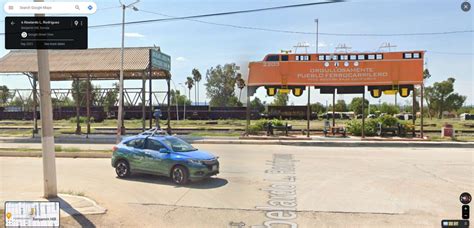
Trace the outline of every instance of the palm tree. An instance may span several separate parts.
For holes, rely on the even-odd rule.
[[[237,86],[240,90],[239,95],[239,102],[241,98],[241,93],[243,88],[246,86],[245,81],[242,77],[241,73],[238,73],[237,76],[236,82]]]
[[[197,87],[196,86],[197,90],[195,90],[195,102],[197,101],[199,104],[199,83],[202,78],[202,76],[198,69],[194,68],[192,71],[193,78],[196,83]],[[196,93],[197,91],[197,95],[196,97]]]
[[[189,91],[188,95],[189,93],[189,98],[191,98],[190,92],[192,88],[194,85],[194,81],[192,77],[187,77],[187,81],[186,79],[185,85],[187,85]],[[196,100],[195,101],[196,103]]]

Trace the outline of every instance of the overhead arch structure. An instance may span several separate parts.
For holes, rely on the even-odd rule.
[[[333,94],[333,104],[336,94],[361,94],[364,99],[367,90],[373,98],[378,98],[384,95],[392,95],[404,97],[408,97],[413,93],[413,104],[416,102],[415,87],[419,86],[421,90],[420,108],[421,116],[421,137],[423,137],[423,76],[425,51],[403,51],[399,52],[374,52],[352,53],[329,53],[307,54],[267,54],[262,61],[249,63],[249,72],[247,85],[247,100],[249,104],[250,96],[254,95],[259,87],[265,87],[268,96],[273,96],[279,93],[290,93],[298,97],[311,87],[319,89],[321,94]],[[308,92],[308,131],[309,133],[310,99]],[[415,124],[415,105],[413,105],[413,124]],[[247,130],[251,120],[247,115]],[[365,117],[362,113],[362,123],[365,124]],[[333,109],[333,127],[335,124]],[[365,137],[364,131],[361,137]]]

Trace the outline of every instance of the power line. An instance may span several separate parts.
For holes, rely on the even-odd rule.
[[[205,14],[189,16],[177,17],[154,19],[137,21],[125,22],[126,25],[137,24],[168,21],[179,20],[184,20],[198,18],[222,16],[241,14],[268,11],[284,9],[304,7],[311,6],[336,3],[345,2],[345,0],[330,0],[322,2],[318,2],[299,4],[288,5],[262,8],[246,10],[233,11],[217,13]],[[88,28],[99,28],[104,27],[121,26],[123,23],[110,23],[112,24],[94,25]]]
[[[381,34],[359,33],[329,33],[319,32],[319,35],[332,36],[375,36],[373,37],[380,36],[382,37],[387,36],[417,36],[440,35],[444,35],[466,33],[473,33],[474,30],[459,30],[457,31],[434,32],[416,33],[401,33]],[[313,32],[295,31],[265,28],[248,26],[219,23],[193,19],[182,19],[185,20],[192,21],[201,23],[219,26],[230,27],[239,29],[256,30],[262,31],[283,33],[296,34],[310,35],[314,35],[317,33]],[[175,16],[144,10],[140,10],[140,11],[148,13],[167,17],[172,18],[178,18]]]

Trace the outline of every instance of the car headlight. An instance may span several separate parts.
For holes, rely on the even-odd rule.
[[[199,160],[191,159],[186,160],[191,164],[200,165],[203,163]]]

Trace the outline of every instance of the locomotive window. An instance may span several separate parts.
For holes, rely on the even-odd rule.
[[[355,55],[350,55],[350,60],[357,60],[357,56]]]
[[[357,59],[358,57],[358,60],[365,60],[365,55],[358,55]]]
[[[374,60],[375,59],[375,55],[371,54],[372,55],[368,55],[368,60]]]
[[[333,55],[332,58],[332,60],[337,61],[338,60],[338,56],[337,55]]]
[[[340,55],[340,60],[348,60],[348,55]]]
[[[310,56],[308,55],[306,56],[304,56],[304,60],[306,61],[310,61]]]
[[[298,55],[297,54],[295,60],[298,61],[300,60]]]
[[[381,54],[377,54],[376,57],[377,60],[379,60],[383,59],[383,55]]]
[[[326,61],[331,60],[331,56],[330,55],[326,55],[325,58],[325,60],[328,60]]]
[[[319,55],[318,58],[319,61],[324,61],[324,56],[323,55]]]
[[[289,60],[289,56],[287,55],[282,55],[281,58],[282,56],[281,61],[288,61]]]
[[[279,56],[277,55],[272,55],[268,56],[266,61],[279,61]]]
[[[413,58],[420,58],[420,53],[413,53]]]
[[[404,59],[411,59],[412,57],[412,53],[404,53]]]

